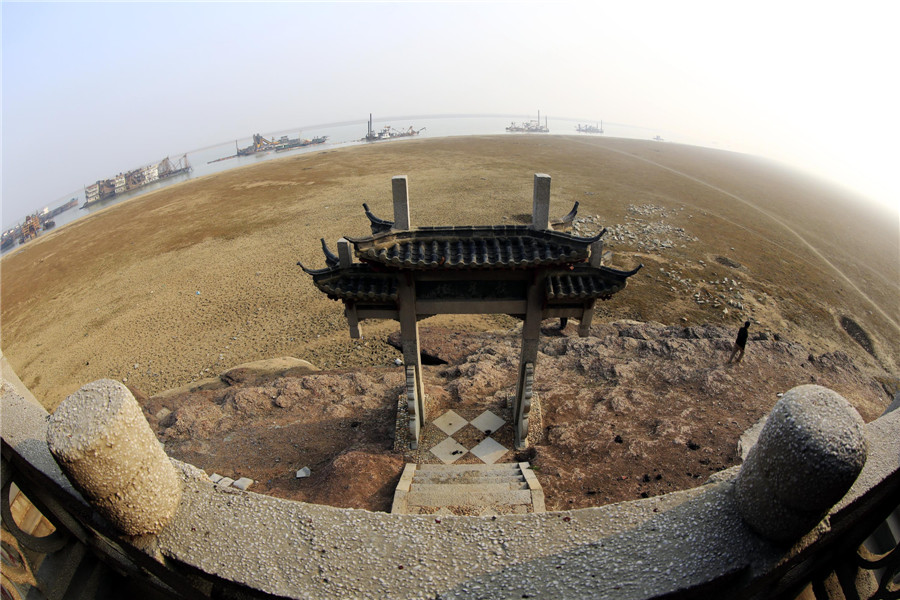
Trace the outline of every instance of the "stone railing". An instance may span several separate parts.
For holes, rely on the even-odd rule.
[[[135,418],[136,403],[124,386],[109,380],[92,383],[65,401],[52,416],[5,385],[2,398],[3,522],[18,543],[16,549],[4,542],[4,560],[24,561],[33,588],[48,598],[74,597],[88,586],[76,576],[88,556],[101,560],[104,570],[91,570],[117,582],[113,588],[138,590],[146,597],[439,598],[779,598],[898,597],[896,533],[882,544],[893,547],[858,549],[897,507],[900,496],[900,410],[891,410],[867,425],[839,395],[813,385],[794,389],[778,402],[744,464],[717,474],[704,486],[653,498],[573,511],[491,517],[397,515],[300,503],[215,485],[196,467],[165,458],[145,421]],[[52,535],[37,539],[19,528],[8,511],[8,489],[14,482],[57,529]],[[13,598],[19,589],[4,576],[3,586]],[[100,584],[87,597],[104,597]]]

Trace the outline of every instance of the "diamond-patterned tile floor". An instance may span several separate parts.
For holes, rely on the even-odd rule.
[[[441,442],[430,449],[431,453],[438,458],[445,464],[451,464],[468,452],[466,448],[457,442],[451,437],[447,437]]]
[[[464,406],[449,410],[444,407],[436,407],[434,418],[427,422],[420,435],[419,448],[414,452],[417,463],[472,464],[494,464],[498,462],[509,462],[514,460],[512,427],[504,417],[509,411],[497,406],[493,406],[487,410],[482,406]]]
[[[451,436],[466,425],[467,421],[460,416],[453,410],[448,410],[439,417],[431,422],[445,433]]]

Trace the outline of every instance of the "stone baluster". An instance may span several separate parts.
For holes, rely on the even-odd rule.
[[[847,400],[832,390],[816,385],[804,385],[791,389],[777,402],[761,432],[758,441],[751,449],[735,482],[734,493],[739,511],[747,524],[763,537],[782,543],[792,543],[811,530],[825,515],[832,506],[845,495],[863,468],[867,454],[867,444],[863,433],[864,421]]]
[[[159,532],[174,516],[181,500],[182,490],[181,479],[150,428],[138,404],[127,387],[116,381],[105,379],[87,384],[64,400],[49,418],[47,440],[50,451],[68,477],[105,518],[126,534],[134,536]]]

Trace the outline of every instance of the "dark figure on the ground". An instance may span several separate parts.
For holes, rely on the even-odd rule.
[[[735,362],[740,362],[743,357],[748,336],[748,330],[750,326],[750,321],[746,321],[743,326],[739,329],[732,353],[727,363],[731,363],[737,353],[738,356]]]
[[[559,330],[563,330],[567,326],[568,318],[563,316],[560,320],[559,326]]]

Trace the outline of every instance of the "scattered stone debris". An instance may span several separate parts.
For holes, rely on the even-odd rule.
[[[255,482],[251,479],[246,477],[242,477],[236,481],[231,478],[225,477],[217,473],[213,473],[209,475],[210,481],[220,487],[233,487],[245,491]]]
[[[630,244],[643,252],[659,251],[685,245],[686,243],[699,242],[698,238],[687,233],[684,228],[674,226],[662,220],[675,216],[676,212],[652,204],[638,206],[630,204],[627,209],[629,214],[625,217],[626,224],[606,224],[597,214],[576,218],[573,224],[574,233],[583,236],[597,235],[605,226],[608,231],[604,239],[608,244],[617,243]],[[653,221],[640,217],[654,217]]]
[[[254,483],[254,480],[246,477],[242,477],[236,481],[232,485],[236,488],[245,491]]]

